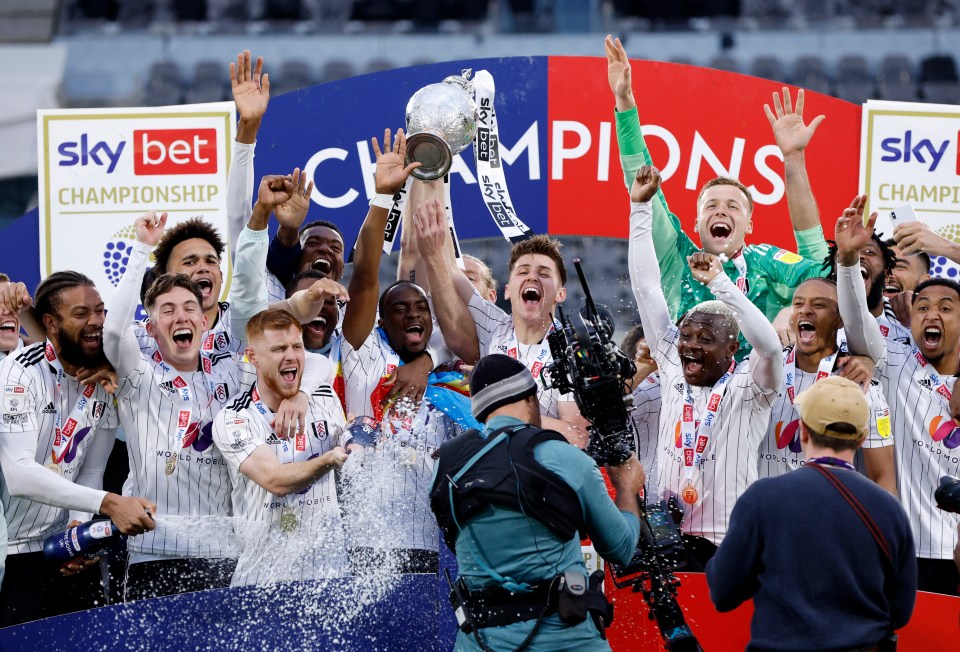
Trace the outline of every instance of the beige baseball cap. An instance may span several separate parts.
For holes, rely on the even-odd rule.
[[[812,386],[796,396],[794,403],[803,422],[811,429],[817,433],[841,439],[855,440],[868,436],[869,408],[865,397],[858,385],[847,379],[837,376],[830,376],[817,382]],[[839,432],[831,428],[832,424],[845,423],[856,428],[856,434]]]

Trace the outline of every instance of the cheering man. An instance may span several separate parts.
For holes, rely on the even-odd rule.
[[[698,248],[682,228],[679,218],[671,213],[662,192],[658,191],[653,205],[652,238],[662,278],[680,280],[670,282],[664,289],[670,314],[674,317],[687,314],[694,305],[711,297],[708,289],[696,280],[692,269],[687,266],[687,258],[699,250],[721,258],[723,271],[750,300],[772,321],[789,299],[795,286],[805,279],[822,275],[823,235],[812,197],[807,198],[805,211],[794,210],[795,203],[790,204],[800,255],[767,244],[745,246],[744,237],[752,231],[753,200],[748,189],[736,179],[719,177],[705,183],[698,196],[696,228],[703,248]],[[620,41],[607,35],[605,43],[608,65],[608,80],[616,99],[616,117],[618,144],[626,183],[629,188],[639,167],[653,164],[642,135],[632,88],[630,63]],[[802,121],[803,95],[799,97],[795,114],[785,94],[785,108],[776,101],[777,115],[769,114],[778,143],[785,148],[790,141],[801,151],[819,124],[819,118],[806,127]],[[749,353],[750,343],[741,337],[737,357],[740,361]],[[788,196],[804,195],[788,190]],[[784,119],[785,112],[793,119]]]
[[[335,577],[347,572],[346,550],[333,474],[329,473],[345,462],[348,453],[336,443],[345,424],[342,405],[330,385],[322,385],[309,397],[307,429],[292,440],[279,439],[272,431],[272,421],[281,401],[298,394],[304,365],[304,346],[299,323],[289,312],[270,309],[257,314],[247,324],[248,357],[257,370],[257,384],[214,417],[213,438],[228,465],[233,488],[232,501],[241,550],[232,586]]]
[[[234,569],[236,548],[231,529],[224,519],[231,514],[229,476],[224,459],[213,445],[211,430],[214,415],[234,396],[249,388],[255,379],[251,371],[244,370],[233,355],[203,346],[208,339],[204,295],[190,277],[182,274],[159,275],[145,293],[144,305],[151,318],[146,323],[147,332],[155,341],[156,351],[149,357],[142,354],[130,325],[149,252],[161,239],[167,216],[148,213],[136,219],[136,242],[104,326],[105,351],[121,379],[117,395],[121,423],[127,435],[131,474],[124,489],[155,499],[162,519],[153,533],[129,544],[130,553],[126,590],[127,600],[227,586]],[[279,433],[293,434],[297,422],[303,424],[307,396],[301,391],[278,412],[275,425]],[[329,369],[320,371],[321,377],[329,377]],[[305,386],[317,386],[315,378]]]
[[[703,252],[694,253],[688,261],[694,278],[705,286],[720,300],[695,305],[677,328],[673,323],[661,287],[660,274],[653,249],[651,200],[655,200],[661,176],[653,166],[643,166],[632,186],[629,255],[631,280],[647,341],[659,370],[662,391],[659,436],[657,483],[667,495],[679,498],[683,506],[686,545],[693,571],[702,568],[726,533],[730,513],[737,498],[757,476],[758,450],[770,417],[770,409],[784,380],[779,338],[763,314],[725,274],[717,257]],[[737,350],[738,323],[754,348],[748,359],[738,365],[733,358]]]
[[[856,289],[863,284],[858,252],[872,241],[876,213],[872,214],[865,227],[862,220],[864,202],[855,202],[838,221],[837,281],[840,310],[850,347],[877,348],[877,342],[886,343],[886,356],[876,366],[891,412],[900,498],[912,527],[918,561],[918,589],[957,595],[960,576],[952,560],[960,516],[937,508],[933,497],[941,476],[960,476],[960,429],[953,419],[950,405],[956,377],[960,371],[960,285],[953,280],[936,278],[922,282],[915,289],[912,301],[910,327],[913,343],[903,343],[882,338],[877,320],[863,318],[865,296]]]
[[[4,393],[0,416],[0,465],[2,469],[2,498],[8,522],[7,566],[0,595],[0,623],[5,626],[94,606],[92,595],[77,595],[78,585],[55,569],[45,567],[41,545],[45,537],[65,528],[68,522],[89,520],[91,514],[100,513],[111,518],[123,534],[137,535],[155,528],[148,512],[156,512],[154,501],[121,496],[101,490],[103,472],[114,441],[117,417],[113,399],[98,383],[82,383],[75,379],[79,369],[98,367],[104,362],[102,335],[105,308],[91,279],[73,271],[51,273],[37,288],[34,311],[45,327],[47,339],[5,358],[0,367],[0,380]],[[77,560],[67,570],[71,575],[89,564]]]
[[[823,278],[813,278],[802,283],[795,289],[790,323],[795,343],[784,350],[784,384],[773,406],[769,427],[760,447],[759,477],[773,477],[798,468],[804,463],[799,431],[800,421],[794,402],[795,396],[823,378],[838,374],[840,361],[849,355],[837,346],[837,334],[841,325],[835,281]],[[870,413],[867,436],[860,446],[867,475],[890,492],[896,495],[896,474],[894,466],[893,439],[890,427],[890,412],[879,381],[871,381],[867,391]],[[838,241],[844,237],[844,232],[838,232]],[[866,294],[861,285],[857,292]],[[869,312],[863,318],[870,319]]]

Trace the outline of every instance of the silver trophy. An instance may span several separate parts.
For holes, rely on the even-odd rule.
[[[416,92],[410,99],[406,108],[407,143],[406,163],[420,162],[421,166],[413,171],[413,176],[423,180],[434,180],[446,175],[452,164],[452,157],[465,149],[473,140],[477,130],[477,109],[470,80],[471,70],[467,69],[459,76],[449,76],[442,82],[429,85]]]

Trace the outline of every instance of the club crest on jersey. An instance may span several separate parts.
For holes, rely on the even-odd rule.
[[[214,387],[214,395],[218,402],[223,403],[227,400],[229,396],[229,392],[226,383],[217,383]]]
[[[25,409],[26,387],[19,385],[8,385],[4,387],[3,406],[3,411],[7,414],[19,414]]]
[[[328,435],[327,425],[326,421],[318,421],[311,424],[312,433],[315,438],[321,441],[325,441],[327,439]]]
[[[93,419],[95,422],[99,422],[103,415],[105,410],[106,403],[102,401],[94,401],[93,405],[92,414]]]
[[[214,345],[217,351],[222,351],[228,348],[229,344],[229,339],[225,333],[222,331],[216,334]]]

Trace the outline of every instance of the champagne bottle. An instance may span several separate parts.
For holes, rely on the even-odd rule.
[[[52,535],[46,538],[43,543],[44,556],[48,563],[59,567],[76,560],[93,556],[111,545],[114,540],[121,535],[120,531],[112,521],[106,520],[96,520],[69,528],[63,532]]]

